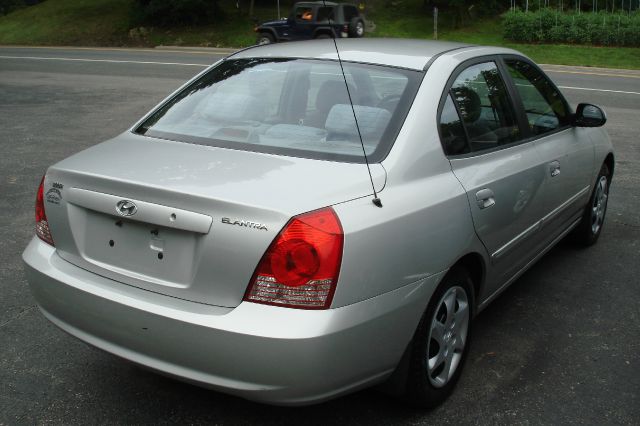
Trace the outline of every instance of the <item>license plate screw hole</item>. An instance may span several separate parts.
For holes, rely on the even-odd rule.
[[[114,240],[109,240],[109,246],[112,247],[116,244],[115,243]]]
[[[164,257],[162,252],[159,252],[157,255],[158,259],[162,260],[163,258]]]
[[[175,218],[177,218],[175,213],[172,213],[170,216],[170,221],[173,222],[177,219]]]

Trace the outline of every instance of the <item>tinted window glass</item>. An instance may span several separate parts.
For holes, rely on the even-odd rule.
[[[345,22],[349,23],[353,18],[359,16],[359,13],[356,7],[352,6],[343,6],[343,10]]]
[[[524,105],[530,129],[534,135],[539,135],[556,129],[570,123],[570,115],[567,104],[561,94],[557,91],[543,74],[529,63],[515,60],[505,60],[508,69]]]
[[[448,95],[440,117],[440,131],[443,147],[447,155],[455,155],[469,152],[469,148],[461,121],[458,113],[452,100],[450,95]]]
[[[199,78],[153,114],[136,130],[140,133],[155,137],[199,144],[313,158],[363,162],[362,149],[340,65],[333,61],[253,58],[225,61]],[[415,94],[421,73],[388,67],[348,63],[343,63],[366,153],[372,161],[379,161],[393,142]]]
[[[451,94],[463,121],[468,135],[472,151],[477,151],[494,148],[500,145],[511,143],[520,139],[520,132],[514,112],[504,83],[494,62],[489,62],[470,66],[458,75],[451,89]]]
[[[317,13],[317,22],[324,22],[329,20],[330,19],[334,20],[333,13],[333,8],[331,7],[319,7]]]

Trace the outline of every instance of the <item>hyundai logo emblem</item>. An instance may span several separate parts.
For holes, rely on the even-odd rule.
[[[125,216],[130,216],[134,215],[137,211],[137,207],[135,203],[129,200],[120,200],[116,205],[116,210],[120,215]]]

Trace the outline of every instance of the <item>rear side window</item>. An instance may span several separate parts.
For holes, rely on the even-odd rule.
[[[450,90],[450,95],[461,118],[469,140],[471,150],[475,152],[494,148],[517,141],[521,138],[520,130],[517,121],[506,87],[494,61],[472,65],[458,75]]]
[[[440,132],[441,138],[446,155],[456,155],[470,152],[463,126],[458,113],[452,100],[451,95],[448,95],[441,113],[440,120]]]
[[[533,135],[540,135],[554,130],[569,124],[571,120],[569,109],[565,100],[544,75],[532,65],[523,61],[508,59],[504,61],[522,101],[526,114],[529,127]]]
[[[312,158],[352,162],[364,162],[362,148],[353,114],[354,109],[369,161],[381,161],[392,145],[416,92],[422,73],[389,67],[349,63],[343,63],[346,78],[354,105],[352,109],[340,66],[336,61],[252,58],[225,61],[196,80],[150,116],[135,132],[158,138],[236,149]]]
[[[317,22],[326,22],[334,19],[333,12],[333,8],[331,7],[319,7],[317,13]]]

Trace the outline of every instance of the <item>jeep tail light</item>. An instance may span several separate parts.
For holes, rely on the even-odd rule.
[[[259,263],[249,284],[244,300],[257,303],[305,309],[326,309],[330,307],[337,283],[342,258],[344,237],[341,225],[337,216],[332,208],[324,208],[293,217],[272,242]]]
[[[35,211],[36,227],[36,235],[42,240],[50,245],[55,246],[50,231],[48,223],[44,206],[44,176],[43,176],[37,192]]]

